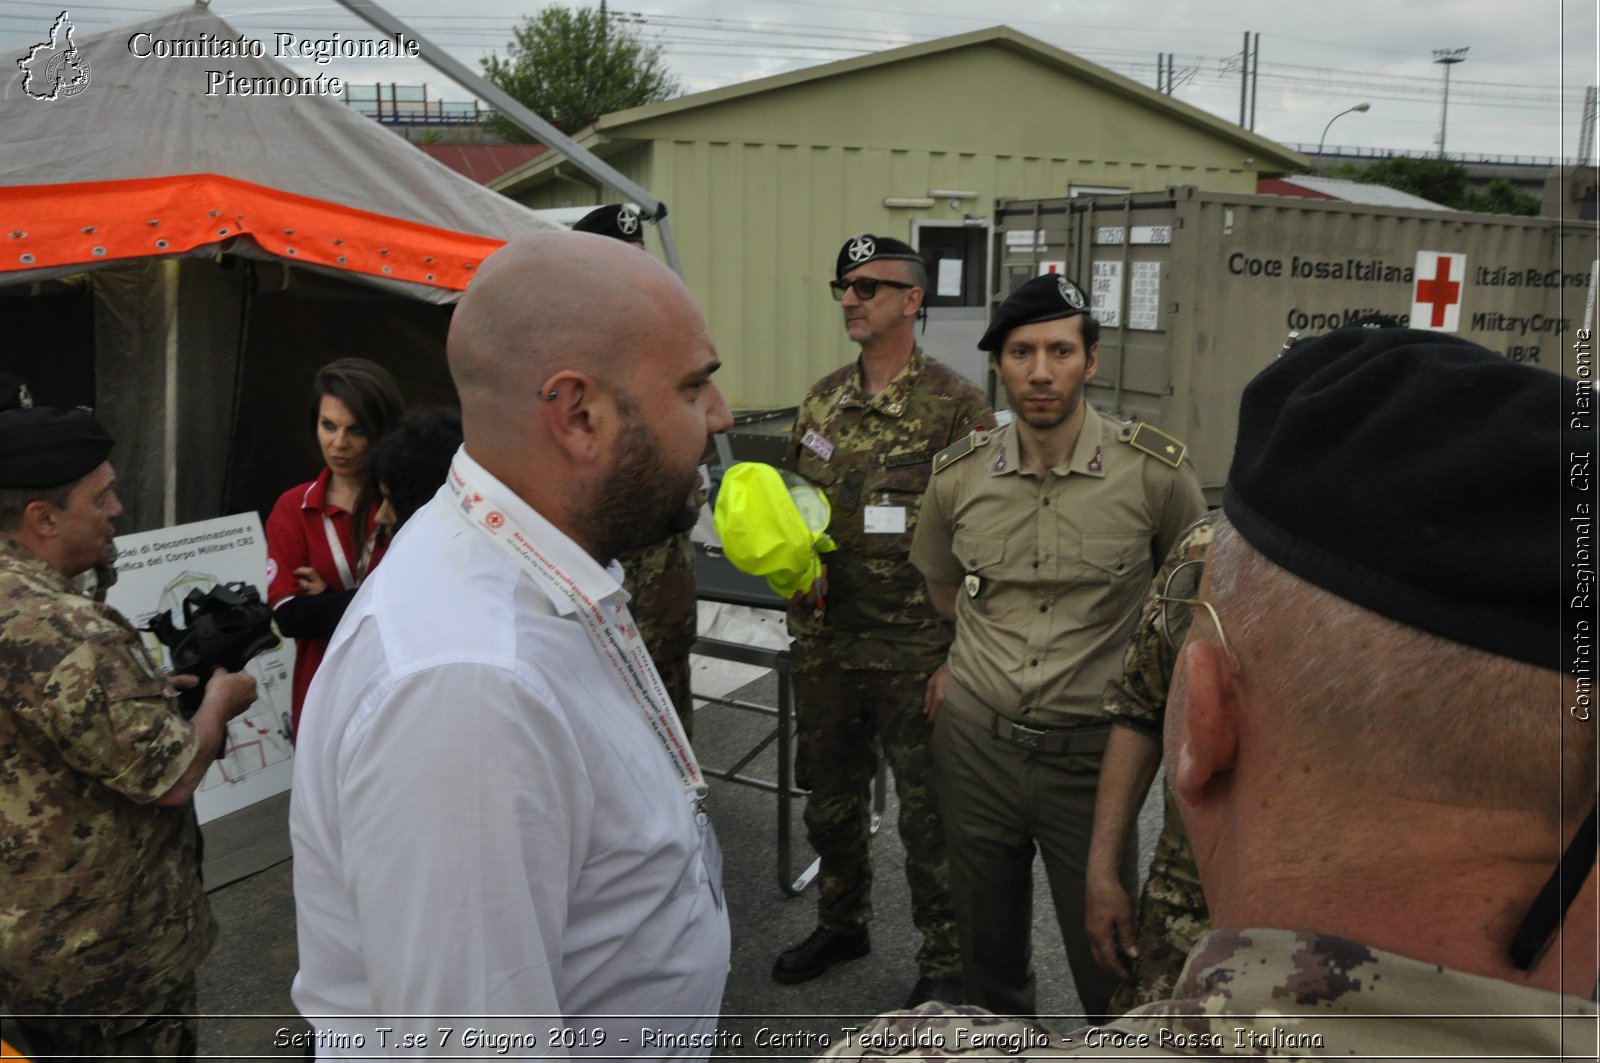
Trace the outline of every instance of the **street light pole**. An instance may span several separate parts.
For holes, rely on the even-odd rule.
[[[1433,49],[1434,62],[1445,66],[1444,96],[1439,137],[1439,154],[1442,159],[1446,154],[1446,136],[1450,75],[1451,67],[1465,60],[1468,47],[1453,49]]]
[[[1362,102],[1336,114],[1326,124],[1317,149],[1317,156],[1321,156],[1328,132],[1334,122],[1343,115],[1355,112],[1366,112],[1370,110],[1370,103]]]

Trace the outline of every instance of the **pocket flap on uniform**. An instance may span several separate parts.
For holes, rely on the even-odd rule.
[[[998,564],[1004,559],[1005,554],[1006,538],[998,536],[968,534],[958,531],[953,539],[953,551],[958,561],[968,573],[974,573]]]
[[[1142,536],[1114,535],[1084,535],[1081,544],[1081,558],[1087,564],[1116,576],[1121,576],[1133,570],[1139,564],[1141,553],[1149,550],[1149,538]]]

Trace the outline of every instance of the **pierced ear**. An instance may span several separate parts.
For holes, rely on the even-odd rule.
[[[599,455],[598,423],[596,401],[598,392],[591,377],[575,371],[565,370],[552,376],[539,388],[538,397],[540,411],[553,438],[577,463],[589,463]]]
[[[1218,644],[1193,640],[1183,647],[1178,664],[1182,672],[1182,704],[1175,716],[1174,740],[1177,745],[1169,759],[1174,789],[1187,805],[1198,805],[1210,789],[1234,768],[1238,746],[1237,715],[1239,704],[1238,680],[1230,660]]]

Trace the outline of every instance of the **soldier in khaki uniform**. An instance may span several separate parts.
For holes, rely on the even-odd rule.
[[[694,552],[689,531],[672,534],[657,543],[624,551],[617,559],[624,569],[624,586],[630,595],[629,608],[639,628],[651,657],[683,725],[686,737],[693,738],[693,707],[690,654],[697,637],[697,591],[694,569]],[[645,249],[642,217],[629,205],[611,204],[595,208],[572,226],[574,231],[606,236]]]
[[[1135,1006],[1170,997],[1190,948],[1211,926],[1194,854],[1169,785],[1164,784],[1164,822],[1139,900],[1136,920],[1120,875],[1121,856],[1160,762],[1163,724],[1176,642],[1181,642],[1182,632],[1166,632],[1161,625],[1165,610],[1160,598],[1174,577],[1190,591],[1198,580],[1220,511],[1213,511],[1185,532],[1152,583],[1137,630],[1126,651],[1122,679],[1108,682],[1101,704],[1112,724],[1098,783],[1087,883],[1086,926],[1095,960],[1106,973],[1125,980],[1110,1002],[1109,1013],[1116,1016]]]
[[[120,509],[108,456],[113,440],[89,414],[37,407],[0,412],[0,779],[0,1002],[16,1016],[16,1027],[36,1056],[152,1055],[162,1058],[192,1057],[196,1049],[196,971],[215,939],[215,926],[199,880],[197,827],[190,797],[219,750],[227,722],[255,700],[255,679],[247,674],[217,673],[207,684],[203,703],[190,722],[177,713],[176,686],[157,671],[137,634],[119,613],[74,591],[71,581],[107,555]]]
[[[1098,331],[1081,290],[1063,276],[1030,279],[1001,304],[979,347],[991,353],[1016,418],[997,432],[976,434],[939,454],[911,553],[936,607],[957,622],[933,743],[936,783],[946,826],[969,1002],[1002,1013],[1031,1015],[1036,1009],[1031,947],[1033,854],[1041,849],[1077,990],[1089,1015],[1103,1013],[1116,983],[1093,963],[1084,929],[1084,880],[1098,768],[1110,728],[1099,709],[1100,694],[1118,667],[1155,567],[1205,505],[1181,444],[1152,428],[1111,422],[1084,402],[1084,386],[1097,369]],[[1133,881],[1131,838],[1123,858],[1125,880]],[[940,674],[929,696],[937,702]]]
[[[923,261],[908,244],[864,233],[847,241],[838,254],[833,288],[850,338],[862,346],[859,360],[823,377],[806,396],[795,423],[791,455],[800,474],[825,491],[833,511],[829,531],[839,549],[827,555],[826,578],[808,599],[791,604],[788,627],[795,638],[798,729],[797,780],[810,791],[804,814],[810,843],[820,856],[818,928],[808,939],[779,955],[772,974],[782,984],[815,978],[837,962],[866,954],[871,907],[870,789],[880,754],[892,768],[900,806],[899,831],[905,845],[914,919],[924,938],[908,1006],[930,999],[954,999],[960,990],[960,957],[948,888],[943,830],[927,773],[930,723],[923,711],[925,686],[947,651],[952,629],[927,603],[921,579],[907,557],[935,453],[976,428],[993,426],[992,413],[978,389],[920,351],[913,334],[927,282]]]
[[[1585,387],[1448,335],[1417,330],[1348,328],[1296,345],[1245,388],[1230,479],[1202,578],[1192,592],[1167,595],[1165,629],[1188,634],[1177,654],[1165,727],[1165,763],[1198,859],[1215,927],[1194,946],[1171,999],[1139,1007],[1108,1026],[1050,1038],[1040,1028],[988,1017],[924,1012],[869,1023],[868,1037],[942,1036],[954,1050],[959,1027],[1028,1042],[1018,1057],[1260,1055],[1381,1059],[1593,1059],[1597,1041],[1596,720],[1571,646],[1594,626],[1586,577],[1563,564],[1595,513],[1595,487],[1568,459],[1592,443],[1592,427],[1564,439],[1566,425],[1592,425]]]

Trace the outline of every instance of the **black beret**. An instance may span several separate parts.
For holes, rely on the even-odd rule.
[[[1322,589],[1388,618],[1447,639],[1547,668],[1560,668],[1560,501],[1558,483],[1562,398],[1572,387],[1555,373],[1519,364],[1466,340],[1426,330],[1352,327],[1300,342],[1253,379],[1242,394],[1236,446],[1222,504],[1229,521],[1252,546],[1272,562]]]
[[[846,274],[872,261],[895,260],[923,262],[922,256],[907,244],[891,237],[879,236],[867,233],[861,233],[847,239],[841,247],[836,260],[836,279],[843,279]]]
[[[1008,333],[1017,326],[1089,313],[1089,302],[1081,288],[1062,274],[1046,274],[1029,280],[1018,287],[997,309],[993,320],[977,345],[979,350],[996,351],[1002,346]]]
[[[9,409],[0,413],[0,488],[49,488],[73,483],[107,460],[113,445],[112,435],[88,412],[83,410],[62,411],[47,407]]]
[[[644,239],[640,214],[631,206],[624,204],[611,204],[595,208],[572,226],[573,231],[591,233],[606,236],[626,242],[642,244]]]

